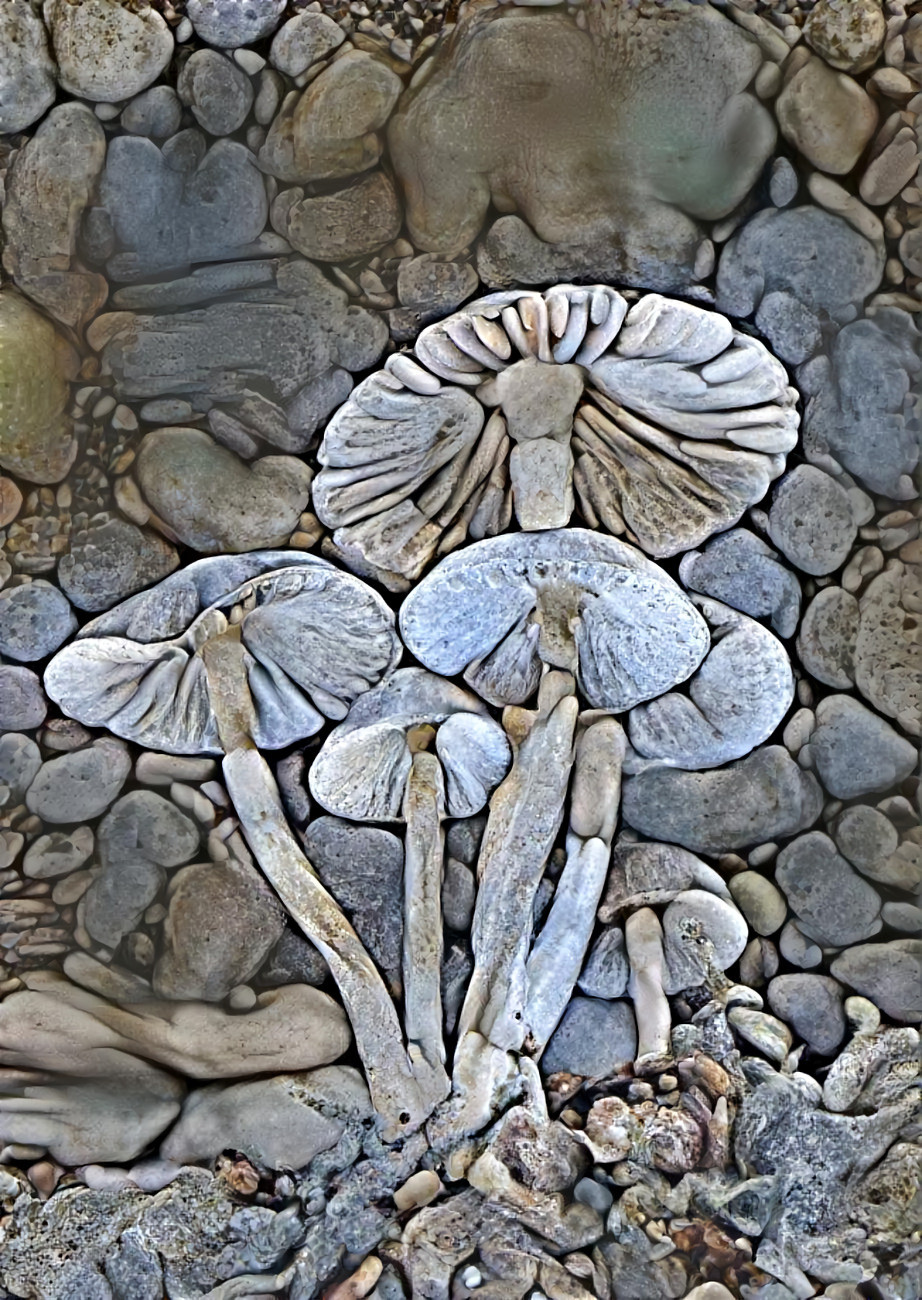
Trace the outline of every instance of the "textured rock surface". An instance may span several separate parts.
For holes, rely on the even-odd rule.
[[[547,1074],[564,1071],[593,1078],[605,1077],[621,1072],[636,1054],[637,1034],[632,1007],[628,1001],[608,1001],[595,998],[575,997],[570,1002],[542,1057],[542,1070]]]
[[[131,761],[125,745],[108,737],[93,742],[89,747],[45,762],[29,789],[26,799],[30,810],[47,822],[58,824],[81,822],[104,812],[118,795],[131,770]]]
[[[65,0],[44,0],[43,13],[50,34],[59,84],[70,93],[95,101],[116,102],[129,97],[151,84],[163,70],[173,55],[173,39],[164,18],[149,4],[130,5],[121,0],[81,0],[77,5]]]
[[[825,946],[854,943],[868,938],[880,929],[879,914],[881,899],[872,886],[854,871],[837,851],[831,839],[820,832],[812,832],[793,841],[778,856],[776,878],[797,918],[801,931]]]
[[[47,34],[41,21],[28,0],[11,0],[0,9],[0,46],[4,51],[4,65],[0,77],[0,132],[5,134],[23,130],[39,119],[55,98],[55,69],[49,54]]]
[[[922,983],[922,941],[915,939],[900,939],[886,943],[857,945],[838,956],[829,967],[833,976],[873,1001],[887,1015],[899,1020],[917,1023],[922,1019],[922,1008],[919,990]]]
[[[851,798],[874,791],[885,790],[899,784],[913,769],[917,760],[917,749],[876,714],[851,696],[833,695],[821,700],[816,711],[817,725],[809,741],[820,777],[827,789],[838,798]]]

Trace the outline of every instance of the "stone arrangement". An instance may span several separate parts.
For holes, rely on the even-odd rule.
[[[915,1300],[922,1291],[919,1098],[922,956],[920,407],[922,12],[891,0],[0,0],[0,1300],[660,1300]]]

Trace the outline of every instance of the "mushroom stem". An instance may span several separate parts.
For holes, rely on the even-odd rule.
[[[638,1031],[637,1056],[634,1067],[637,1074],[660,1071],[672,1064],[671,1031],[671,1011],[663,987],[663,931],[657,915],[651,908],[644,907],[630,915],[625,922],[625,944],[631,971],[629,989],[633,1001]]]
[[[568,524],[574,508],[573,479],[574,462],[569,443],[545,437],[520,441],[510,454],[509,469],[517,521],[523,530],[530,531],[563,527]]]
[[[411,1059],[418,1050],[433,1071],[440,1070],[445,1084],[433,1104],[446,1096],[448,1081],[443,1069],[445,1054],[442,1031],[441,987],[442,935],[441,890],[444,852],[444,835],[442,825],[445,807],[444,778],[440,762],[434,754],[418,751],[413,757],[403,802],[403,813],[406,825],[404,880],[403,974],[405,1028]]]

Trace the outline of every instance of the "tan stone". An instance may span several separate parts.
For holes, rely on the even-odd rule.
[[[834,72],[819,59],[813,58],[788,83],[777,100],[776,109],[779,125],[783,134],[807,160],[822,171],[838,175],[851,171],[877,127],[878,112],[874,102],[859,84],[842,73]]]

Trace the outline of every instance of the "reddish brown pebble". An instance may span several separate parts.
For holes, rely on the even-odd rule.
[[[13,480],[5,477],[0,477],[0,528],[13,522],[18,516],[23,500],[22,494]]]

